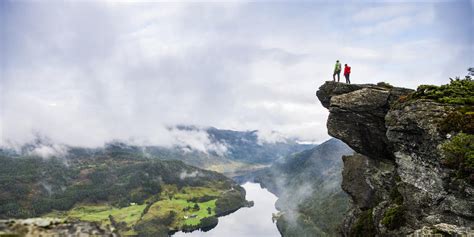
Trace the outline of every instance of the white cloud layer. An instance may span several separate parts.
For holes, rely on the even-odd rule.
[[[181,180],[183,180],[187,178],[194,178],[201,175],[199,172],[200,171],[195,171],[187,173],[189,172],[187,171],[182,171],[179,176]]]
[[[183,130],[173,129],[167,137],[173,138],[170,145],[180,146],[184,151],[198,151],[206,153],[212,152],[218,155],[223,156],[227,153],[227,145],[219,142],[211,141],[208,133],[204,130]]]
[[[46,3],[0,2],[0,40],[1,77],[0,82],[0,144],[29,142],[38,134],[49,137],[53,141],[70,145],[97,146],[114,139],[161,145],[186,144],[198,150],[226,151],[225,144],[210,144],[206,135],[171,132],[166,128],[179,123],[239,130],[258,130],[269,139],[281,139],[271,131],[309,141],[321,141],[328,138],[325,125],[328,112],[317,101],[315,91],[326,80],[330,80],[333,63],[337,58],[352,66],[352,81],[356,83],[375,83],[383,80],[395,85],[413,88],[420,83],[433,84],[445,84],[449,76],[464,75],[466,67],[473,66],[472,34],[469,30],[472,19],[468,1],[451,3],[397,3],[375,4],[371,2],[335,4],[325,2],[279,3],[141,3],[137,4],[108,2]]]
[[[51,145],[41,145],[28,152],[29,155],[38,156],[43,158],[60,157],[64,157],[68,152],[68,148],[64,146],[58,144],[55,144]]]

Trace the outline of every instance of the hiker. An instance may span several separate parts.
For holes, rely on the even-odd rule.
[[[346,64],[345,63],[344,74],[344,75],[346,79],[346,83],[350,84],[350,79],[351,67]]]
[[[338,78],[337,82],[341,81],[340,80],[341,65],[339,61],[340,60],[337,60],[335,65],[333,77],[333,81],[335,81],[335,76],[337,75]]]

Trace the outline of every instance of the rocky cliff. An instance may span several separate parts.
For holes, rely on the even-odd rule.
[[[16,220],[14,219],[8,220],[0,220],[0,237],[32,237],[41,236],[46,237],[69,236],[82,236],[111,237],[119,236],[117,234],[112,232],[112,230],[98,225],[97,223],[89,222],[69,221],[52,218],[33,218],[29,219]]]
[[[385,83],[358,85],[353,85],[331,82],[327,82],[317,90],[317,96],[321,102],[330,112],[327,123],[328,134],[343,141],[357,152],[353,155],[343,157],[344,165],[342,187],[351,197],[353,204],[343,223],[341,233],[345,236],[401,236],[422,233],[467,233],[469,228],[474,226],[474,191],[472,179],[472,169],[466,171],[464,166],[462,175],[454,168],[446,164],[446,156],[442,148],[451,137],[461,132],[459,128],[447,129],[446,124],[450,122],[454,113],[473,114],[465,110],[472,111],[472,103],[442,103],[434,97],[426,99],[421,96],[415,98],[414,94],[427,93],[423,87],[417,92],[408,89],[393,87]],[[472,135],[468,134],[470,139],[467,144],[472,156]],[[464,123],[472,125],[472,116],[464,118]],[[474,91],[466,91],[470,97]]]

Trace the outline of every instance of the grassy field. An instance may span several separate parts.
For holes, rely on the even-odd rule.
[[[200,210],[199,211],[195,211],[188,213],[184,213],[187,214],[189,215],[187,216],[194,214],[198,216],[195,218],[189,218],[184,221],[184,224],[189,225],[197,225],[199,224],[201,219],[207,217],[216,215],[215,214],[215,207],[216,199],[210,201],[197,204],[200,206]],[[207,209],[208,207],[211,208],[211,212],[210,215]]]
[[[166,198],[154,203],[143,217],[143,220],[149,220],[155,217],[166,217],[172,211],[176,212],[176,217],[171,228],[178,229],[184,225],[198,225],[202,218],[215,215],[215,204],[217,199],[213,199],[209,201],[196,203],[199,205],[199,210],[193,210],[195,203],[189,200],[205,196],[212,196],[217,197],[221,195],[222,191],[217,189],[206,187],[185,187],[179,191],[173,187],[164,187],[162,194]],[[211,208],[211,213],[208,212],[207,208]],[[197,216],[193,218],[189,217],[193,215]],[[186,208],[190,209],[185,211]]]
[[[172,211],[176,213],[173,223],[167,227],[177,230],[181,229],[183,225],[194,226],[199,225],[201,219],[207,217],[215,215],[216,199],[221,195],[223,191],[215,188],[207,187],[185,187],[180,190],[175,185],[166,185],[160,194],[161,199],[153,203],[146,214],[140,217],[147,204],[137,205],[132,205],[127,207],[121,208],[114,207],[107,204],[97,205],[78,205],[72,209],[66,212],[52,212],[45,216],[54,217],[69,218],[101,223],[103,225],[110,225],[109,214],[118,222],[125,222],[129,228],[141,221],[148,221],[157,218],[166,218]],[[200,198],[205,196],[216,197],[211,200],[203,202],[196,202],[195,198]],[[134,234],[133,229],[123,234]],[[199,210],[194,209],[195,204],[199,205]],[[208,207],[211,210],[209,214]]]
[[[122,208],[117,208],[106,204],[100,205],[79,205],[70,210],[66,212],[59,212],[55,211],[46,215],[48,217],[56,217],[68,219],[77,219],[83,221],[95,222],[99,223],[104,226],[112,224],[111,223],[109,218],[109,214],[117,221],[126,223],[128,227],[132,227],[140,220],[141,214],[146,206],[145,204],[141,205],[134,205]],[[125,233],[121,234],[135,234],[132,230]]]
[[[117,208],[110,206],[106,205],[102,205],[94,206],[81,206],[71,209],[68,214],[68,217],[80,219],[86,221],[109,222],[109,215],[113,216],[116,220],[122,222],[126,222],[128,226],[134,225],[140,218],[142,212],[146,205],[135,205],[127,207],[121,208]]]

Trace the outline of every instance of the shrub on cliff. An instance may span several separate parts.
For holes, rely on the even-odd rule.
[[[474,183],[474,134],[458,133],[449,140],[443,144],[442,144],[441,148],[445,156],[444,163],[447,166],[457,170],[457,176],[461,178],[469,178],[471,183]]]
[[[394,187],[391,191],[389,195],[390,195],[390,199],[391,199],[393,203],[400,205],[402,205],[404,201],[404,199],[400,192],[399,191],[397,187]],[[398,178],[400,177],[398,176],[397,176]]]
[[[440,130],[443,134],[447,134],[453,132],[457,133],[462,132],[470,134],[474,134],[474,113],[472,112],[473,108],[462,107],[461,109],[451,112],[440,124]]]
[[[391,88],[395,87],[390,84],[386,82],[379,82],[378,81],[377,86],[384,87],[388,89],[393,89]]]
[[[455,104],[466,105],[474,105],[474,81],[472,81],[471,77],[467,76],[463,79],[458,78],[450,80],[452,81],[448,84],[440,86],[428,85],[420,85],[415,93],[414,92],[411,96],[412,99],[431,99],[441,103]]]
[[[361,213],[355,223],[351,228],[349,236],[354,237],[369,237],[376,236],[376,229],[374,223],[372,212],[374,210],[370,209]]]
[[[401,206],[397,205],[388,209],[384,214],[384,216],[382,220],[382,224],[386,226],[389,230],[392,230],[400,228],[401,226],[405,224],[404,212],[404,208]]]

